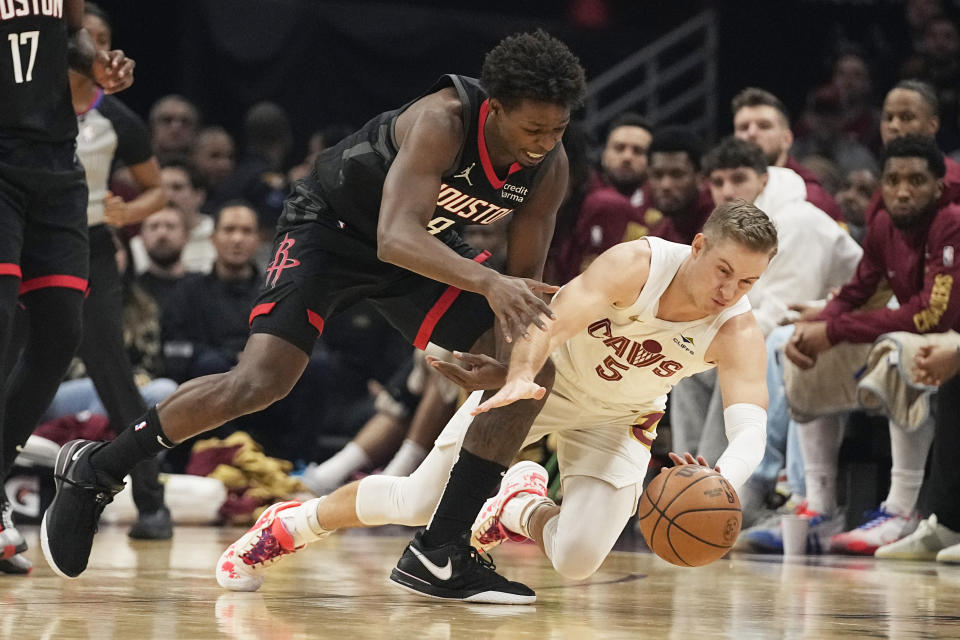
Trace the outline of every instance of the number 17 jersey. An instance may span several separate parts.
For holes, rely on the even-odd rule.
[[[63,0],[0,0],[0,138],[14,138],[50,142],[65,142],[75,139],[77,132],[76,118],[73,112],[68,79],[67,43],[68,39],[66,22],[63,17]]]

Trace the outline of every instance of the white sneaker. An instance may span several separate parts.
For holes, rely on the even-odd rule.
[[[221,587],[235,591],[257,591],[265,579],[264,572],[283,557],[303,549],[308,543],[319,539],[327,534],[319,535],[310,530],[304,508],[316,508],[315,501],[311,499],[306,507],[295,501],[277,503],[267,508],[248,531],[224,551],[217,563],[216,578]]]
[[[835,553],[858,555],[874,555],[879,547],[895,542],[910,534],[918,527],[919,517],[915,512],[908,516],[904,516],[886,511],[885,504],[881,505],[867,516],[866,522],[853,530],[837,534],[830,539],[830,550]]]
[[[485,502],[472,527],[471,545],[478,550],[486,552],[507,539],[515,541],[524,541],[527,537],[520,532],[508,530],[499,520],[507,502],[519,495],[528,495],[539,496],[543,501],[547,501],[548,485],[548,474],[542,466],[532,461],[522,461],[512,466],[504,475],[499,492]]]
[[[921,560],[933,560],[938,557],[938,552],[951,546],[960,543],[960,533],[955,532],[938,523],[935,514],[928,518],[920,521],[915,531],[900,540],[880,546],[875,553],[875,557],[886,559]]]
[[[936,556],[936,561],[940,563],[953,564],[960,564],[960,542],[947,547],[938,552]]]

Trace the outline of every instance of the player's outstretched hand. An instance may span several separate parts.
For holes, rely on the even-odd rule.
[[[106,52],[98,50],[95,55],[92,67],[93,76],[98,85],[103,88],[106,94],[111,94],[119,92],[131,86],[134,79],[134,73],[135,61],[125,56],[123,50],[114,50]]]
[[[695,458],[690,452],[685,452],[682,457],[680,454],[670,451],[669,456],[676,466],[687,465],[696,465],[711,468],[707,461],[703,456],[698,456]],[[719,465],[713,467],[714,471],[720,472]],[[661,473],[668,471],[666,467],[661,470]]]
[[[542,399],[546,393],[546,389],[535,382],[531,380],[525,380],[520,379],[511,381],[506,384],[493,396],[488,399],[471,412],[471,415],[477,415],[488,411],[492,409],[510,404],[520,400],[529,399]]]
[[[532,323],[541,329],[546,329],[545,317],[551,319],[555,318],[553,311],[537,294],[542,293],[555,293],[559,287],[528,278],[501,276],[496,277],[486,294],[487,301],[499,321],[504,333],[504,338],[508,343],[519,337],[529,339],[528,328]]]
[[[505,382],[508,368],[490,356],[453,351],[454,357],[461,361],[461,365],[440,360],[432,356],[426,356],[426,362],[447,378],[468,391],[495,389],[501,388]]]

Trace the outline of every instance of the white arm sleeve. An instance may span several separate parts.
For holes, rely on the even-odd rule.
[[[748,403],[738,403],[730,406],[724,410],[725,431],[729,444],[717,462],[722,474],[738,492],[762,460],[765,451],[767,414],[763,408],[757,405]]]

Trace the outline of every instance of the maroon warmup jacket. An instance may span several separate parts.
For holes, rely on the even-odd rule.
[[[853,278],[824,309],[817,318],[827,322],[827,333],[831,342],[870,343],[882,334],[895,331],[907,331],[916,333],[939,332],[960,328],[960,295],[953,291],[960,276],[960,204],[947,204],[919,226],[907,230],[897,229],[885,209],[877,210],[869,221],[863,246],[864,254]],[[856,311],[865,304],[885,281],[901,303],[898,309],[883,308],[869,311]]]

